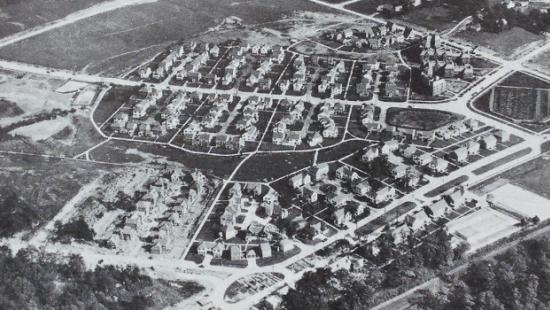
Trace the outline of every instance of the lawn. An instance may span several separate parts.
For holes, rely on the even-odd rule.
[[[387,112],[386,119],[387,125],[420,130],[434,130],[451,123],[455,122],[464,118],[463,116],[449,112],[426,109],[416,109],[394,108],[389,108]]]
[[[530,88],[537,88],[550,89],[550,82],[541,79],[525,73],[521,72],[514,72],[514,73],[505,78],[502,82],[497,85],[500,86],[521,87]]]
[[[318,156],[318,163],[328,162],[338,160],[346,156],[358,151],[362,150],[371,144],[365,141],[355,140],[351,141],[347,141],[343,143],[333,147],[325,149],[319,151]]]
[[[312,165],[313,163],[313,152],[303,152],[301,153],[284,153],[262,154],[256,154],[246,161],[237,172],[235,176],[235,180],[246,182],[267,181],[271,181],[292,173]]]
[[[540,157],[530,161],[507,171],[481,184],[479,188],[486,186],[495,182],[498,180],[506,180],[524,189],[528,190],[546,198],[550,200],[550,169],[549,160],[544,157]]]
[[[458,32],[455,36],[459,39],[463,39],[476,45],[488,48],[504,56],[510,56],[520,48],[526,45],[536,41],[542,40],[545,36],[541,35],[535,34],[518,27],[513,27],[515,28],[498,33],[467,31]]]
[[[87,71],[94,73],[100,72],[116,76],[143,62],[162,50],[171,43],[181,39],[189,39],[220,23],[226,16],[237,16],[243,19],[243,23],[258,24],[276,21],[297,11],[330,12],[335,13],[332,9],[304,0],[274,0],[270,1],[258,0],[241,1],[227,0],[163,0],[153,3],[133,6],[92,17],[27,40],[0,49],[0,58],[79,71],[85,67]]]
[[[428,197],[432,198],[444,193],[449,190],[462,184],[467,181],[468,181],[469,177],[465,175],[458,177],[444,184],[425,194],[426,197]]]
[[[498,167],[506,164],[524,156],[528,155],[533,150],[530,148],[526,148],[524,149],[506,156],[491,163],[481,167],[473,171],[474,174],[479,175],[483,174],[494,169]]]

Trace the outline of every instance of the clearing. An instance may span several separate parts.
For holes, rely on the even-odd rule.
[[[386,120],[387,124],[391,126],[421,130],[434,130],[441,127],[460,120],[464,118],[463,116],[448,112],[428,109],[417,109],[395,108],[389,108],[387,111]]]
[[[86,69],[87,72],[108,74],[117,76],[144,62],[163,50],[167,45],[182,39],[189,39],[218,25],[228,16],[236,16],[242,18],[244,24],[259,24],[273,22],[299,11],[326,12],[335,12],[333,10],[306,0],[274,0],[270,1],[254,0],[239,2],[232,0],[191,0],[182,2],[178,0],[163,0],[153,3],[137,5],[95,16],[5,47],[0,50],[0,58],[53,67],[74,70]]]

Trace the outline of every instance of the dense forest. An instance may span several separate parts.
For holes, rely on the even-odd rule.
[[[153,279],[143,274],[135,267],[120,268],[112,266],[98,266],[94,271],[86,270],[82,257],[75,255],[60,263],[58,257],[40,252],[32,248],[22,249],[14,257],[8,247],[0,247],[0,309],[126,309],[130,310],[141,309],[162,308],[173,304],[201,291],[202,287],[192,282],[177,282],[178,286],[171,285],[167,282]]]
[[[398,288],[414,280],[425,279],[435,277],[442,268],[449,266],[455,261],[462,258],[467,248],[461,246],[457,249],[453,249],[450,243],[451,237],[445,230],[440,230],[425,237],[421,244],[411,242],[408,249],[396,250],[392,239],[389,234],[382,236],[376,246],[381,250],[374,255],[371,246],[360,247],[355,254],[366,258],[378,266],[357,270],[344,270],[318,269],[313,272],[307,272],[283,298],[283,303],[288,310],[312,309],[321,310],[367,309],[395,294]]]
[[[457,277],[449,280],[448,289],[435,293],[428,291],[423,291],[422,296],[413,300],[418,309],[451,309],[486,309],[490,310],[497,309],[523,310],[534,309],[550,309],[550,240],[546,239],[525,241],[517,247],[508,250],[504,253],[491,259],[472,263],[464,273]]]

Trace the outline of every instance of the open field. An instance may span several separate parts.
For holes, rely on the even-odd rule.
[[[13,156],[1,155],[0,160],[0,237],[5,237],[20,232],[38,228],[54,217],[63,206],[67,202],[80,191],[81,187],[110,170],[108,166],[71,161],[49,160],[34,156]]]
[[[550,200],[550,171],[549,160],[543,156],[518,166],[484,182],[476,186],[476,190],[482,193],[486,192],[485,188],[490,188],[494,183],[503,182],[509,182],[522,188],[537,194]]]
[[[527,148],[525,149],[524,149],[506,156],[491,163],[481,167],[473,171],[474,174],[479,175],[483,174],[505,164],[514,160],[520,158],[529,154],[532,150],[531,148]]]
[[[377,12],[377,8],[378,6],[386,3],[386,1],[382,0],[362,0],[346,5],[345,8],[346,8],[356,12],[364,14],[373,14]]]
[[[0,127],[4,127],[11,124],[18,122],[31,116],[44,112],[49,112],[54,109],[69,110],[71,106],[73,94],[62,94],[55,91],[58,88],[63,85],[65,81],[54,79],[45,79],[41,77],[30,75],[18,75],[14,73],[7,73],[1,72],[0,77],[3,81],[0,85],[0,98],[4,101],[12,102],[12,104],[2,109],[10,107],[11,112],[7,111],[0,113]]]
[[[100,72],[118,75],[140,64],[162,50],[169,44],[178,40],[193,37],[221,23],[226,16],[237,16],[243,19],[243,23],[250,24],[268,23],[282,18],[296,11],[332,12],[332,10],[305,0],[279,0],[271,1],[253,0],[242,2],[231,0],[193,0],[184,2],[176,0],[163,0],[155,3],[138,5],[96,16],[49,32],[44,34],[6,47],[0,50],[0,58],[73,70],[81,70],[85,68],[88,72]]]
[[[458,32],[455,36],[459,39],[461,39],[482,47],[487,48],[503,56],[508,57],[512,55],[521,48],[531,43],[542,40],[545,36],[535,34],[518,27],[513,27],[515,28],[498,33],[467,31]]]
[[[250,182],[257,181],[271,181],[309,166],[313,165],[313,152],[306,152],[302,153],[284,153],[262,154],[257,154],[252,157],[243,164],[235,176],[235,179],[239,181],[246,181]]]
[[[103,2],[108,0],[30,0],[20,1],[0,0],[0,38],[58,19],[80,10],[90,7],[95,4]]]
[[[119,141],[114,140],[106,143],[91,152],[90,157],[95,160],[116,163],[141,163],[149,161],[166,162],[168,165],[171,162],[177,162],[182,164],[189,168],[194,168],[203,170],[219,177],[228,177],[243,157],[239,156],[224,157],[190,153],[179,149],[167,146],[162,146],[146,143]]]
[[[387,111],[386,121],[388,125],[393,126],[421,130],[433,130],[457,121],[463,119],[463,116],[458,115],[451,113],[442,111],[425,109],[413,109],[391,108]]]
[[[427,5],[424,7],[412,9],[404,15],[395,19],[398,21],[403,21],[409,24],[420,26],[428,30],[433,30],[442,31],[452,27],[464,17],[459,15],[457,12],[458,10],[454,7],[439,5]]]
[[[527,62],[526,65],[530,67],[535,70],[537,70],[543,73],[546,73],[550,71],[550,53],[540,53],[535,57]]]

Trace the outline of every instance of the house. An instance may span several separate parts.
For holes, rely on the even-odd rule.
[[[417,165],[424,166],[425,166],[431,163],[432,159],[432,158],[431,154],[427,153],[425,153],[418,155],[414,156],[414,161]]]
[[[448,166],[448,162],[443,159],[435,157],[430,164],[430,169],[435,172],[438,173],[443,173],[447,171]]]
[[[408,146],[402,153],[403,157],[410,159],[412,159],[414,155],[415,155],[417,151],[416,147],[412,146]]]
[[[197,253],[200,255],[205,256],[210,252],[211,252],[214,247],[215,247],[215,243],[213,242],[208,242],[204,241],[206,242],[201,242],[197,248]]]
[[[340,226],[347,222],[349,222],[351,220],[351,216],[350,212],[347,212],[345,208],[340,208],[333,211],[331,216],[335,225]]]
[[[290,86],[290,81],[286,79],[284,79],[280,81],[278,85],[279,89],[282,93],[286,93],[288,90]]]
[[[308,140],[308,142],[309,146],[313,147],[318,145],[322,143],[323,142],[323,138],[321,134],[318,132],[313,133],[315,134],[310,135],[310,137]]]
[[[372,192],[367,196],[373,203],[378,204],[386,202],[394,198],[396,194],[395,190],[393,187],[385,186],[381,188],[374,192]]]
[[[505,143],[510,141],[510,133],[504,130],[498,130],[494,132],[495,137],[497,138],[500,143]]]
[[[348,181],[353,182],[359,179],[360,178],[359,176],[351,167],[347,166],[342,166],[336,170],[335,173],[336,178],[341,180],[344,181]]]
[[[322,180],[320,179],[326,178],[329,172],[329,167],[328,163],[322,163],[312,168],[312,175],[314,180],[317,181]]]
[[[450,158],[460,163],[464,163],[467,162],[468,156],[468,149],[465,147],[460,147],[449,154]]]
[[[487,150],[495,150],[497,145],[497,138],[493,135],[489,135],[480,139],[480,143],[483,148]]]
[[[405,217],[405,223],[409,226],[412,231],[417,231],[424,228],[431,220],[423,209],[420,211],[414,214],[410,214]]]
[[[314,203],[318,201],[318,193],[312,189],[308,187],[305,187],[302,192],[302,197],[307,201],[311,203]]]
[[[433,218],[431,219],[435,219],[443,217],[450,211],[450,207],[449,206],[443,198],[430,206],[426,208],[427,214]]]
[[[268,243],[261,243],[260,245],[260,249],[261,257],[264,258],[268,258],[272,257],[272,253],[270,244]]]
[[[379,149],[375,147],[371,147],[362,155],[361,160],[364,162],[371,162],[380,156],[380,154]]]
[[[296,175],[289,179],[289,185],[295,189],[297,189],[305,185],[307,185],[311,183],[311,176],[307,173],[300,173]]]
[[[392,140],[385,142],[380,148],[380,152],[384,155],[388,155],[398,150],[399,146],[399,142],[396,140]]]
[[[406,176],[408,171],[408,167],[405,165],[400,164],[400,165],[395,166],[391,171],[392,176],[394,179],[398,179],[402,178]]]
[[[371,193],[372,188],[369,183],[368,180],[365,180],[355,185],[353,189],[355,193],[362,196],[366,196],[370,191]]]
[[[242,254],[240,246],[236,245],[232,245],[231,247],[230,245],[230,259],[233,261],[242,259]]]
[[[328,203],[335,207],[340,207],[346,204],[348,200],[346,196],[342,194],[337,194],[333,192],[332,193],[328,193],[326,196],[326,199]]]
[[[292,241],[289,239],[281,239],[283,240],[279,241],[279,248],[281,252],[286,253],[294,249],[294,245]]]
[[[254,249],[250,249],[246,254],[246,259],[255,259],[257,258],[256,251],[255,253]]]
[[[272,85],[272,80],[268,78],[261,78],[258,82],[260,90],[264,91],[268,91],[271,89]]]
[[[223,227],[223,236],[225,240],[228,240],[236,237],[237,235],[237,231],[233,225],[227,225]]]
[[[467,119],[464,123],[471,131],[475,131],[479,130],[481,126],[480,122],[474,119]]]
[[[468,155],[478,155],[480,151],[480,143],[473,141],[469,141],[467,144]]]
[[[420,182],[421,181],[421,177],[419,174],[419,173],[414,172],[410,172],[407,176],[407,185],[409,188],[413,188],[417,186]]]
[[[409,226],[405,224],[400,226],[396,228],[391,231],[391,235],[393,239],[395,244],[398,244],[403,242],[411,233]]]

